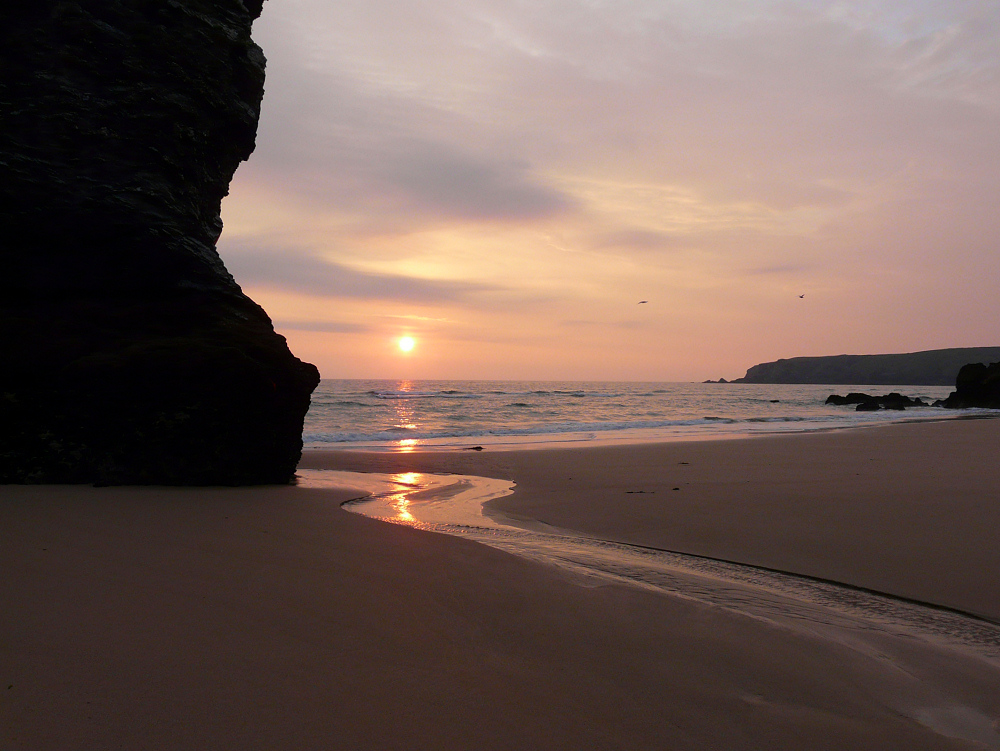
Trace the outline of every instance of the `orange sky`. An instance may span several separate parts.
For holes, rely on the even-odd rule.
[[[267,310],[298,356],[317,364],[325,378],[370,378],[696,380],[739,377],[752,364],[784,357],[1000,345],[994,302],[1000,278],[1000,7],[995,2],[674,0],[420,0],[268,0],[253,33],[268,58],[268,77],[256,153],[239,171],[223,207],[222,257],[244,290]],[[404,334],[417,342],[408,354],[396,345]]]

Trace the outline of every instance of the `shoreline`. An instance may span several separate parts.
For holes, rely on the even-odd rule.
[[[672,428],[618,429],[603,431],[585,431],[560,433],[494,434],[412,439],[389,439],[377,442],[307,442],[302,451],[342,451],[362,453],[403,453],[425,452],[444,453],[471,450],[476,446],[495,451],[543,451],[547,450],[712,441],[725,441],[778,436],[788,436],[881,428],[896,425],[954,421],[1000,419],[996,410],[984,410],[973,414],[952,414],[912,416],[894,416],[873,421],[838,424],[828,421],[801,421],[807,424],[820,423],[813,427],[800,427],[800,421],[751,423],[735,423],[743,429],[733,429],[723,423],[708,430],[704,425],[687,428]]]
[[[914,420],[955,418],[954,411],[928,406],[948,395],[944,387],[891,387],[920,398],[925,404],[902,410],[857,411],[853,407],[826,404],[832,389],[868,392],[874,387],[799,384],[751,385],[735,389],[687,383],[576,382],[570,383],[512,382],[385,382],[378,389],[370,382],[326,382],[307,416],[303,437],[307,448],[375,451],[456,450],[478,444],[494,450],[704,439],[713,440],[750,434],[795,432]]]
[[[4,486],[0,488],[0,564],[8,574],[0,582],[0,745],[9,749],[121,748],[234,750],[287,748],[590,749],[872,749],[899,748],[953,751],[1000,747],[1000,666],[957,650],[936,652],[875,632],[865,634],[869,649],[819,631],[795,630],[718,607],[618,584],[601,584],[462,539],[375,521],[338,508],[354,492],[301,487],[207,488]],[[300,465],[370,471],[454,472],[515,480],[517,491],[493,503],[504,512],[608,537],[781,564],[789,570],[835,569],[833,579],[882,579],[891,593],[912,590],[991,615],[1000,601],[995,533],[1000,517],[997,465],[1000,421],[948,421],[825,434],[566,450],[386,454],[309,450]]]

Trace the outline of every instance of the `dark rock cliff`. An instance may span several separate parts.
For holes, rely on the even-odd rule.
[[[7,5],[0,17],[0,481],[189,484],[283,483],[290,480],[301,452],[301,427],[319,372],[293,356],[263,310],[241,292],[214,249],[221,230],[220,205],[238,164],[252,153],[263,90],[264,57],[249,35],[264,0],[104,0],[98,3],[36,0]]]

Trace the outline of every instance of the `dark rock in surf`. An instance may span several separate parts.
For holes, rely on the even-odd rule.
[[[957,376],[955,390],[942,402],[942,406],[949,408],[983,408],[1000,409],[1000,361],[988,365],[981,363],[971,363],[962,367]]]
[[[871,400],[873,397],[868,394],[856,392],[852,392],[844,396],[836,394],[831,394],[824,403],[839,406],[857,404]]]
[[[911,398],[896,392],[880,396],[876,396],[858,392],[851,392],[846,397],[835,394],[831,395],[826,399],[825,403],[839,406],[850,405],[856,405],[856,411],[876,411],[880,409],[904,411],[907,407],[928,406],[921,398]]]
[[[870,400],[864,401],[857,404],[855,409],[860,412],[877,411],[881,409],[880,403],[875,398]]]
[[[912,400],[898,393],[894,392],[877,398],[877,402],[882,409],[902,411],[907,407],[912,405]]]
[[[220,205],[238,164],[252,153],[263,89],[264,57],[250,37],[251,23],[261,12],[262,0],[106,0],[100,3],[40,1],[10,5],[0,29],[0,233],[0,332],[5,361],[0,373],[0,482],[207,484],[284,483],[290,481],[301,452],[301,424],[319,373],[293,356],[263,310],[243,294],[214,249],[221,230]]]

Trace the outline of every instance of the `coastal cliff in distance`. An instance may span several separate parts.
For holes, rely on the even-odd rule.
[[[903,354],[843,355],[819,357],[797,357],[759,364],[749,368],[744,378],[734,379],[733,383],[784,384],[854,384],[877,385],[954,385],[959,371],[969,363],[988,363],[1000,361],[1000,347],[982,347],[933,350]]]
[[[220,206],[236,168],[254,149],[266,61],[249,34],[264,0],[107,0],[97,3],[41,1],[9,4],[0,35],[0,320],[4,367],[0,368],[0,483],[245,484],[289,482],[301,453],[301,425],[319,376],[315,367],[294,357],[264,311],[245,295],[226,270],[214,246],[222,229]]]

